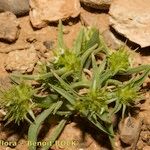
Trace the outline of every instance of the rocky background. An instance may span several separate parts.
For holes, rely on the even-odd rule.
[[[129,51],[133,53],[133,57],[134,65],[137,66],[140,64],[150,64],[150,0],[0,0],[0,85],[6,87],[9,83],[8,74],[12,72],[33,73],[36,69],[36,65],[39,60],[42,61],[53,57],[51,50],[55,47],[57,38],[57,26],[59,18],[63,20],[64,28],[64,37],[68,46],[71,46],[73,41],[82,25],[89,26],[94,26],[98,28],[108,46],[112,49],[116,49],[123,45],[128,47]],[[150,150],[150,92],[145,94],[146,99],[140,106],[141,110],[138,117],[134,118],[127,118],[123,123],[119,122],[119,130],[116,139],[116,149],[119,150]],[[105,150],[110,149],[106,139],[94,133],[86,133],[84,142],[82,139],[83,127],[86,132],[84,125],[80,127],[76,127],[76,123],[69,123],[66,127],[60,138],[60,139],[81,141],[77,147],[68,147],[63,150]],[[0,150],[28,150],[27,145],[26,136],[19,129],[15,131],[5,128],[1,122],[4,113],[0,110],[0,140],[14,141],[18,141],[18,145],[15,147],[8,147],[0,144]],[[144,86],[150,88],[150,78],[145,82]],[[53,148],[53,150],[59,150],[59,148]],[[128,124],[132,121],[132,125]]]

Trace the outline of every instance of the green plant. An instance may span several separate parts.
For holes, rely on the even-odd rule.
[[[54,52],[54,60],[50,62],[43,64],[41,64],[41,71],[39,71],[39,74],[35,75],[23,75],[23,76],[15,74],[12,74],[12,76],[17,77],[21,77],[25,79],[42,80],[46,80],[53,77],[53,75],[50,71],[50,69],[54,69],[56,73],[63,76],[63,78],[67,78],[67,76],[73,76],[73,78],[77,80],[82,77],[81,76],[83,68],[86,64],[89,57],[92,52],[94,52],[96,53],[102,49],[99,46],[100,42],[99,33],[98,29],[94,28],[87,28],[83,27],[80,31],[78,36],[74,43],[72,48],[70,50],[65,44],[63,38],[63,28],[61,20],[59,23],[58,46],[53,52]]]
[[[116,89],[115,88],[116,102],[116,106],[114,108],[114,113],[117,113],[121,108],[122,110],[122,118],[124,118],[125,111],[127,107],[133,105],[137,102],[142,99],[142,93],[140,91],[141,86],[143,83],[145,79],[148,75],[150,71],[150,70],[148,67],[143,73],[143,74],[138,77],[135,77],[130,80],[126,83],[123,84]]]
[[[81,95],[79,91],[80,90],[76,91],[60,77],[55,73],[54,74],[54,75],[59,81],[62,87],[58,87],[54,85],[50,84],[48,85],[51,87],[58,93],[64,97],[68,102],[71,106],[69,107],[70,111],[75,111],[81,115],[81,116],[86,118],[99,129],[104,132],[108,134],[113,147],[115,150],[113,141],[114,133],[112,123],[112,118],[114,114],[121,110],[122,112],[122,118],[124,118],[126,108],[130,106],[136,102],[137,100],[141,98],[140,87],[149,73],[150,72],[150,68],[146,68],[148,69],[141,75],[137,78],[135,77],[126,83],[122,83],[113,79],[110,80],[106,73],[109,73],[106,71],[105,73],[105,68],[103,64],[103,63],[99,66],[96,65],[96,62],[93,55],[93,76],[89,88],[87,88],[85,93]],[[104,73],[107,77],[108,77],[106,81],[100,82],[101,76],[103,76]],[[111,104],[115,102],[116,104],[114,108],[113,109]],[[108,85],[110,84],[111,86]]]
[[[130,66],[129,57],[129,55],[127,51],[124,47],[121,47],[119,50],[111,54],[108,58],[108,64],[109,68],[114,75],[117,74],[117,73],[122,71],[122,72],[127,70]]]
[[[33,96],[35,92],[33,88],[28,84],[27,84],[24,82],[23,82],[18,85],[14,85],[7,91],[1,90],[0,99],[0,103],[2,108],[7,111],[5,118],[6,121],[7,119],[7,124],[13,121],[18,124],[25,119],[26,120],[30,122],[33,122],[29,119],[31,118],[33,121],[35,118],[33,113],[32,110],[35,106],[32,100]]]
[[[7,117],[8,120],[18,122],[26,118],[27,114],[30,114],[34,120],[31,124],[28,133],[28,139],[32,142],[37,142],[39,132],[42,124],[48,116],[60,116],[61,120],[55,129],[49,140],[51,144],[42,147],[43,150],[48,150],[59,136],[68,120],[70,116],[79,115],[85,118],[98,129],[108,134],[112,145],[114,148],[113,138],[115,134],[113,128],[112,117],[120,111],[122,112],[122,118],[125,116],[127,107],[129,107],[141,98],[141,92],[139,92],[144,81],[150,71],[150,66],[146,65],[132,68],[130,62],[130,56],[125,47],[123,47],[114,52],[111,52],[100,35],[97,29],[83,27],[80,32],[71,49],[67,48],[63,39],[63,27],[61,22],[59,22],[58,46],[54,52],[54,60],[49,62],[40,64],[41,68],[38,74],[34,75],[25,75],[11,74],[15,78],[19,78],[36,80],[41,85],[34,94],[32,87],[27,86],[25,83],[13,86],[13,90],[9,90],[3,93],[1,98],[3,107],[8,110]],[[119,81],[119,79],[115,79],[116,75],[129,75],[133,77],[128,81]],[[43,109],[43,110],[35,119],[32,111],[35,105]],[[105,58],[99,63],[97,55],[100,51],[105,54]],[[36,150],[36,145],[30,145],[28,150]],[[19,113],[15,117],[16,105]],[[36,93],[42,93],[42,96],[38,94]],[[86,75],[88,71],[90,75]]]

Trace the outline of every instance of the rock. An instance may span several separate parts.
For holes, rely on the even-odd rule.
[[[4,66],[5,60],[7,57],[7,55],[5,54],[0,53],[0,76],[1,78],[5,78],[7,75],[7,73]],[[0,80],[0,85],[2,83]]]
[[[12,44],[8,46],[9,45],[4,45],[0,47],[0,53],[7,53],[18,50],[25,50],[30,48],[30,44],[29,43],[19,42],[16,44],[17,43],[13,44]]]
[[[9,142],[14,142],[14,143],[19,141],[21,136],[22,135],[20,135],[16,133],[15,133],[11,135],[7,138],[8,143]]]
[[[29,0],[0,0],[0,12],[10,11],[11,12],[18,16],[21,16],[27,14],[29,11]]]
[[[140,110],[141,110],[139,114],[142,119],[143,117],[143,122],[147,127],[150,131],[150,115],[146,115],[150,113],[150,93],[148,90],[146,94],[145,92],[145,99],[146,101],[141,105]]]
[[[16,150],[14,149],[13,149],[4,145],[0,145],[0,150]]]
[[[53,22],[57,21],[61,19],[67,19],[71,17],[73,18],[77,17],[80,13],[80,5],[79,0],[58,0],[60,1],[52,0],[48,0],[50,1],[44,0],[30,0],[30,5],[31,9],[30,14],[30,19],[33,26],[33,27],[37,28],[41,28],[47,26],[49,22]]]
[[[9,42],[13,42],[17,40],[19,35],[19,24],[16,17],[13,13],[9,12],[3,12],[5,13],[0,13],[0,40],[3,40]]]
[[[35,65],[38,60],[37,54],[35,49],[32,46],[31,48],[27,50],[23,50],[19,51],[20,50],[13,51],[9,53],[7,58],[5,62],[5,69],[9,71],[17,71],[22,73],[29,72],[33,71]]]
[[[145,150],[150,150],[150,146],[146,146],[142,149]]]
[[[112,0],[80,0],[81,2],[87,6],[89,6],[93,8],[105,10],[109,9],[110,5]]]
[[[97,27],[100,31],[102,33],[107,30],[109,30],[109,15],[104,13],[93,13],[89,12],[84,9],[83,10],[82,8],[81,13],[80,15],[82,24],[86,25],[87,26],[92,26]]]
[[[46,40],[48,41],[44,41],[43,44],[46,48],[50,50],[54,49],[54,41]]]
[[[4,62],[5,64],[5,58],[6,60],[7,56],[6,54],[1,54],[0,52],[0,90],[8,89],[11,85],[11,81],[7,72],[5,69],[5,67],[3,66],[5,66]],[[3,114],[0,108],[0,119],[1,121],[1,117]]]
[[[118,49],[123,45],[125,44],[121,41],[122,40],[117,39],[115,35],[109,30],[107,30],[103,32],[103,36],[105,43],[106,41],[107,46],[111,48],[112,49]]]
[[[137,143],[136,139],[137,141],[141,130],[141,127],[142,123],[140,119],[136,119],[131,117],[127,117],[125,120],[120,122],[119,127],[120,138],[122,142],[126,144],[131,145],[135,144],[136,141]]]
[[[131,41],[135,43],[140,45],[142,48],[145,47],[150,46],[150,7],[149,9],[150,4],[150,0],[142,0],[144,1],[138,0],[114,0],[111,5],[109,15],[110,13],[110,25],[119,33],[127,38]]]
[[[150,144],[150,132],[148,131],[142,131],[140,134],[140,136],[143,142],[148,143],[146,144]]]
[[[145,143],[141,140],[139,140],[137,144],[137,150],[143,150],[143,149],[145,145]]]

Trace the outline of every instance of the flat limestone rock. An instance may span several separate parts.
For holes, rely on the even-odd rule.
[[[2,40],[8,42],[13,42],[17,40],[19,35],[19,22],[18,22],[16,17],[13,13],[9,12],[3,12],[5,13],[0,13],[0,40]]]
[[[109,15],[110,13],[110,25],[119,33],[124,36],[131,41],[141,46],[142,48],[150,46],[150,0],[114,0],[111,5]]]
[[[33,26],[33,27],[37,28],[41,28],[47,26],[49,22],[55,22],[61,19],[65,20],[71,17],[73,18],[77,17],[80,13],[80,4],[79,0],[30,0],[30,5],[31,9],[30,14],[30,19]]]

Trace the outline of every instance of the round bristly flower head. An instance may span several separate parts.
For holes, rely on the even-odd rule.
[[[94,94],[96,95],[94,95],[90,92],[85,95],[81,96],[79,100],[77,102],[75,108],[81,112],[79,113],[87,112],[88,116],[89,115],[93,113],[96,113],[101,115],[102,114],[106,111],[108,111],[107,100],[108,95],[107,91],[97,90],[98,91]]]
[[[126,86],[122,88],[119,88],[117,92],[117,95],[119,99],[120,103],[124,104],[125,105],[129,105],[135,102],[137,98],[138,99],[140,97],[140,93],[137,89],[136,87],[133,87],[129,85]]]
[[[127,52],[124,48],[120,48],[119,50],[111,54],[108,58],[108,64],[109,68],[113,73],[114,74],[115,74],[121,71],[126,71],[130,66],[129,54]]]
[[[28,116],[27,118],[28,113],[33,119],[32,107],[33,109],[34,105],[32,101],[32,99],[34,92],[33,87],[23,82],[21,84],[17,85],[13,85],[9,90],[5,91],[1,91],[0,100],[1,107],[7,112],[5,118],[7,121],[7,123],[9,123],[13,121],[18,124],[25,119],[29,121]]]

